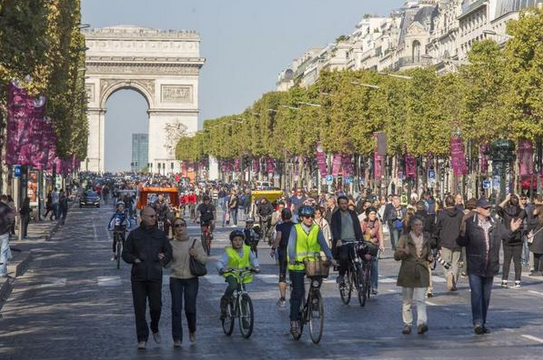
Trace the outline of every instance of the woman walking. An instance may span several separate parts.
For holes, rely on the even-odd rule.
[[[23,202],[23,203],[19,212],[21,217],[22,233],[22,237],[25,238],[27,237],[27,231],[30,220],[30,215],[32,212],[32,210],[30,206],[30,201],[29,197],[26,197]]]
[[[417,326],[418,334],[423,334],[428,331],[426,305],[425,298],[426,292],[429,285],[429,277],[428,264],[433,261],[431,253],[432,241],[429,235],[423,232],[424,220],[415,214],[410,220],[409,226],[410,230],[409,233],[403,234],[400,238],[394,254],[395,261],[401,261],[401,265],[397,281],[397,286],[402,286],[402,307],[404,327],[402,333],[405,334],[410,334],[413,320],[412,311],[412,306],[414,302],[417,307]]]
[[[371,275],[372,291],[373,295],[378,295],[378,261],[380,254],[384,252],[384,242],[383,227],[380,220],[378,219],[377,214],[378,211],[375,207],[371,206],[366,209],[366,217],[361,223],[361,227],[364,240],[378,246],[379,248],[379,252],[371,262]]]
[[[543,275],[543,204],[537,204],[537,202],[533,210],[533,216],[529,217],[527,239],[529,246],[530,251],[533,253],[533,267],[530,272],[530,275],[534,275],[539,276]]]
[[[315,212],[315,216],[314,220],[315,224],[317,224],[323,233],[325,239],[331,248],[332,235],[331,237],[331,230],[328,221],[324,218],[325,212],[324,208],[320,206],[317,206]]]
[[[183,218],[176,218],[173,223],[173,229],[174,237],[171,241],[173,252],[171,261],[167,267],[170,268],[170,289],[172,301],[172,335],[174,343],[174,347],[180,347],[183,339],[182,322],[182,314],[183,302],[189,330],[189,340],[194,343],[196,340],[196,301],[199,285],[199,279],[190,272],[190,258],[192,257],[204,265],[207,261],[207,257],[200,241],[191,241],[188,234],[187,223]]]

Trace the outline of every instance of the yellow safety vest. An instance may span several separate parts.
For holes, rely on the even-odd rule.
[[[231,247],[226,247],[226,253],[228,256],[228,262],[227,267],[238,270],[242,270],[246,268],[251,266],[250,259],[250,254],[251,250],[249,246],[243,245],[243,254],[240,258],[239,252]],[[244,278],[244,282],[245,284],[253,282],[253,275],[249,275]],[[233,274],[229,272],[222,275],[225,277]]]
[[[301,271],[305,270],[305,266],[303,263],[307,256],[310,261],[314,260],[314,257],[320,255],[321,248],[319,242],[318,243],[319,226],[314,223],[310,229],[309,234],[306,233],[301,224],[295,224],[294,229],[296,232],[295,255],[295,261],[300,264],[291,265],[288,253],[291,253],[287,247],[287,253],[288,269]]]

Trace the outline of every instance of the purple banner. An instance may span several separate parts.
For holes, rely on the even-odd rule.
[[[241,160],[238,158],[237,157],[234,161],[234,171],[236,172],[240,172],[241,170]]]
[[[322,177],[326,177],[328,173],[326,161],[326,155],[319,143],[318,147],[317,145],[316,156],[317,162],[321,176]]]
[[[338,153],[333,155],[332,170],[332,175],[335,177],[337,177],[340,171],[340,170],[342,163],[342,155]]]
[[[353,172],[352,156],[353,155],[344,153],[343,155],[342,153],[342,162],[343,176],[345,177],[349,177],[351,176]]]
[[[383,175],[382,168],[383,164],[384,156],[379,155],[377,149],[375,149],[374,154],[374,179],[380,179]]]
[[[481,169],[481,173],[485,174],[488,172],[489,156],[490,146],[487,144],[479,146],[479,158]]]
[[[531,141],[525,139],[519,141],[517,156],[519,161],[520,175],[524,176],[533,175],[533,146]]]
[[[253,172],[255,173],[259,173],[260,168],[260,164],[258,159],[253,159],[252,164]]]
[[[269,174],[273,174],[275,170],[275,164],[273,159],[271,158],[267,158],[267,173]]]
[[[406,178],[411,179],[412,179],[416,178],[417,174],[417,169],[416,158],[409,154],[406,154],[405,159],[405,174]]]
[[[467,169],[465,157],[465,152],[463,143],[462,138],[456,137],[451,139],[450,143],[451,145],[451,160],[454,176],[458,176],[467,174]]]

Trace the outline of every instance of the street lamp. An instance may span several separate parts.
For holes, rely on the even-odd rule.
[[[297,102],[298,105],[304,105],[313,107],[317,107],[319,108],[322,106],[318,104],[316,104],[305,102]]]
[[[291,106],[284,105],[280,105],[280,107],[287,108],[291,110],[299,110],[299,108]]]
[[[496,36],[502,37],[506,39],[512,39],[515,37],[504,33],[499,33],[493,30],[484,30],[483,32],[485,35]]]
[[[379,75],[388,76],[396,78],[408,80],[412,80],[413,78],[414,77],[404,75],[400,75],[391,73],[382,72],[378,72]]]
[[[85,29],[90,27],[92,25],[88,24],[78,24],[77,27],[79,29]]]
[[[361,86],[367,87],[375,89],[380,89],[380,87],[376,85],[363,83],[360,83],[356,81],[352,81],[351,83],[352,85]]]

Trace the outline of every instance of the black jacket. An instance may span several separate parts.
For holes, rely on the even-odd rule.
[[[3,235],[10,232],[15,222],[15,215],[12,209],[6,204],[2,202],[0,202],[0,235]]]
[[[337,209],[332,215],[331,220],[331,225],[332,241],[333,249],[335,249],[337,241],[341,239],[341,210]],[[363,235],[358,217],[355,211],[348,210],[352,218],[354,229],[355,237],[358,241],[363,239]]]
[[[516,233],[510,231],[501,223],[490,217],[491,226],[489,232],[489,251],[487,256],[486,250],[486,246],[484,230],[479,225],[478,215],[474,214],[466,219],[463,224],[457,242],[458,246],[466,247],[467,271],[468,275],[474,275],[488,277],[497,275],[499,271],[499,256],[502,239],[506,241]]]
[[[166,234],[162,231],[155,227],[149,229],[141,226],[129,233],[123,249],[122,257],[125,262],[132,264],[131,277],[131,281],[142,281],[161,282],[163,274],[162,267],[169,263],[172,257],[172,248]],[[165,257],[160,261],[158,257],[159,253],[163,253]],[[135,263],[135,259],[140,259],[141,263]]]
[[[439,248],[443,247],[451,250],[461,248],[457,243],[457,240],[460,234],[460,229],[462,225],[462,221],[464,216],[463,212],[459,211],[454,207],[446,208],[438,212],[436,226],[436,232],[435,232]]]
[[[510,229],[512,219],[513,220],[522,219],[526,218],[526,212],[518,206],[513,206],[507,203],[504,208],[498,206],[498,214],[502,219],[505,228]],[[504,246],[522,246],[522,238],[523,226],[521,225],[520,231],[515,232],[513,236],[509,239],[504,242]]]

